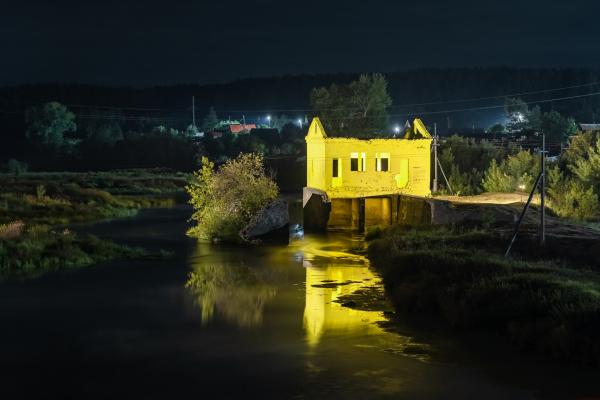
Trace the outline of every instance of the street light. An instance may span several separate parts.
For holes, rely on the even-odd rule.
[[[523,184],[521,184],[517,187],[520,189],[521,193],[520,192],[521,202],[523,202],[523,193],[525,189],[525,185]]]
[[[394,128],[395,135],[399,134],[400,133],[400,129],[399,125],[395,125]]]
[[[268,122],[268,126],[269,128],[271,127],[270,123],[271,121],[271,117],[270,115],[266,115],[268,116],[266,117]]]
[[[299,123],[300,128],[302,128],[302,120],[303,119],[299,118],[297,120],[298,125]]]

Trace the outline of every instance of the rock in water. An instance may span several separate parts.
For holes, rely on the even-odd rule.
[[[289,244],[289,218],[288,203],[281,199],[276,199],[260,210],[240,232],[240,236],[245,240],[252,242],[272,243]]]

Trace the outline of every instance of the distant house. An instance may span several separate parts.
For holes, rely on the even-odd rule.
[[[600,124],[596,123],[582,123],[578,125],[580,126],[580,127],[583,132],[600,131]]]
[[[242,124],[236,123],[238,124],[230,124],[228,127],[231,133],[234,134],[240,134],[249,133],[252,129],[256,129],[257,128],[256,124]]]

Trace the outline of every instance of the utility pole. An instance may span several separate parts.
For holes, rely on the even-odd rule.
[[[195,129],[196,126],[195,121],[195,96],[192,96],[192,125]]]
[[[246,128],[245,115],[242,116],[243,124],[243,130],[246,131]]]
[[[540,245],[545,245],[545,180],[545,162],[546,158],[545,133],[542,133],[542,140],[541,163],[541,171],[540,194],[541,217],[540,221],[541,225],[540,238]]]
[[[432,189],[433,193],[437,193],[438,189],[438,164],[437,149],[438,145],[437,138],[437,123],[434,123],[434,138],[433,142],[434,152],[434,174],[433,187]]]
[[[540,220],[541,224],[540,229],[540,244],[542,247],[545,243],[545,156],[546,152],[545,147],[545,134],[542,132],[542,150],[540,151],[541,161],[541,169],[539,174],[537,177],[524,207],[517,222],[513,236],[505,253],[505,257],[508,257],[518,234],[520,226],[531,203],[535,192],[539,186],[540,194],[541,215]]]

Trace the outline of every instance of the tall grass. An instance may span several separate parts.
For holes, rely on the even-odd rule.
[[[114,259],[125,259],[139,257],[147,253],[142,249],[124,246],[89,235],[80,237],[67,230],[55,231],[45,226],[36,225],[26,228],[18,237],[0,238],[0,277],[27,277],[36,276],[44,272],[85,266]]]
[[[422,231],[394,228],[383,232],[369,244],[368,255],[373,265],[381,271],[386,289],[398,310],[407,314],[429,313],[441,316],[452,326],[461,329],[486,329],[504,331],[515,344],[558,358],[591,364],[600,364],[600,274],[592,270],[568,268],[564,263],[548,261],[524,261],[505,259],[498,250],[497,237],[482,231],[454,231],[450,229],[433,229]]]

